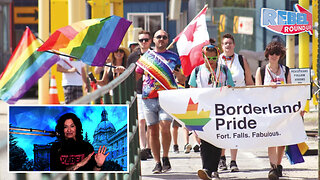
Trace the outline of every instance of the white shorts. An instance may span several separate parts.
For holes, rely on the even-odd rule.
[[[142,99],[142,94],[137,94],[137,101],[138,115],[138,120],[145,119],[143,110]]]

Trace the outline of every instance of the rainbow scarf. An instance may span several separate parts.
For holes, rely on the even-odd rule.
[[[42,44],[36,38],[27,26],[19,43],[13,53],[5,69],[0,77],[0,99],[10,104],[13,104],[23,96],[38,80],[40,78],[47,72],[49,68],[53,65],[59,60],[59,56],[51,53],[43,52],[39,52],[35,50]]]
[[[172,89],[176,89],[179,87],[178,86],[174,78],[171,68],[167,65],[166,61],[162,56],[157,54],[153,51],[149,50],[143,54],[137,62],[137,65],[141,67],[144,71],[146,71],[161,84],[164,88],[168,90]]]
[[[211,120],[210,115],[210,111],[203,111],[203,110],[198,113],[198,103],[195,104],[190,97],[186,113],[182,114],[172,114],[176,117],[184,123],[185,123],[186,128],[191,131],[194,130],[203,131],[203,126],[204,126]]]
[[[304,142],[302,143],[291,145],[286,146],[286,148],[285,152],[287,157],[291,164],[303,163],[304,161],[304,160],[303,156],[308,149],[309,149],[308,145]]]
[[[104,66],[106,60],[110,53],[117,50],[128,28],[131,24],[131,22],[123,18],[116,16],[109,16],[111,17],[100,19],[93,19],[81,21],[59,29],[51,35],[47,41],[37,50],[40,51],[46,51],[51,50],[60,52],[64,54],[70,55],[77,58],[81,60],[85,63],[92,66]]]

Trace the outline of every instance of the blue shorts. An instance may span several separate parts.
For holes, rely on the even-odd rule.
[[[147,126],[158,124],[161,121],[159,120],[164,120],[172,122],[173,118],[160,107],[159,100],[158,98],[154,98],[152,99],[144,99],[142,100],[144,115],[146,120]]]

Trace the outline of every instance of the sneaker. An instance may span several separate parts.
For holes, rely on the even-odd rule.
[[[277,172],[279,177],[282,177],[283,176],[282,172],[283,168],[282,165],[277,165]]]
[[[279,180],[279,178],[278,174],[277,169],[271,169],[268,174],[268,179],[271,180]]]
[[[140,159],[143,160],[147,160],[148,156],[148,154],[147,149],[142,149],[140,153]]]
[[[219,169],[222,170],[227,170],[226,160],[224,159],[220,159],[219,164]]]
[[[197,143],[193,148],[194,152],[200,152],[200,147]]]
[[[233,161],[233,159],[230,163],[230,171],[233,172],[239,172],[238,165],[237,167],[236,161]]]
[[[190,152],[192,148],[193,147],[189,144],[186,144],[184,147],[184,151],[186,154],[190,153]]]
[[[147,153],[147,157],[148,159],[152,159],[153,157],[151,151],[151,149],[149,148],[146,149]]]
[[[179,149],[178,145],[173,145],[173,148],[174,152],[178,154],[179,153]]]
[[[152,170],[153,174],[157,174],[162,172],[162,166],[160,162],[158,163],[156,163],[156,165],[154,169]]]
[[[213,175],[214,173],[213,178],[215,180],[220,180],[220,178],[218,172],[214,172]]]
[[[168,157],[162,157],[163,166],[162,170],[164,171],[162,172],[166,172],[171,170],[171,165]]]
[[[198,171],[198,176],[200,179],[207,180],[211,180],[212,179],[211,174],[207,169],[201,169],[199,170]]]

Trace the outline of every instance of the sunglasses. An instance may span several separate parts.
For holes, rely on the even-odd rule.
[[[210,61],[215,61],[219,58],[216,56],[214,56],[210,57],[212,56],[207,56],[207,59]]]
[[[150,40],[147,38],[143,38],[145,39],[139,39],[139,42],[142,42],[140,43],[144,42],[148,42]]]
[[[164,36],[159,35],[155,37],[157,38],[155,39],[161,39],[162,37],[163,40],[167,40],[168,38],[168,37],[164,35]]]
[[[118,49],[118,50],[114,52],[118,53],[116,52],[124,53],[124,50],[120,49]]]
[[[280,53],[278,52],[271,52],[270,54],[271,56],[275,54],[275,55],[280,56]]]

